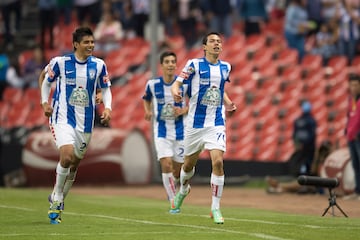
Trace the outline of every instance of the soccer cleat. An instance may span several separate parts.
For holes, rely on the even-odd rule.
[[[48,197],[49,204],[50,202],[50,207],[48,211],[48,215],[51,224],[57,224],[61,223],[61,214],[64,209],[64,203],[62,202],[57,201],[53,201],[52,197],[50,194]]]
[[[180,209],[175,208],[174,201],[174,199],[171,199],[170,204],[170,208],[169,213],[174,214],[180,213]]]
[[[53,201],[50,205],[49,212],[48,210],[48,215],[51,224],[56,224],[61,223],[61,214],[63,207],[62,208],[63,204],[61,202],[57,201]]]
[[[48,201],[51,205],[53,203],[52,196],[52,194],[49,194],[48,197]],[[62,202],[61,205],[61,209],[63,212],[64,208],[64,202]]]
[[[188,194],[189,194],[190,190],[190,185],[188,185],[188,189],[186,194],[181,194],[180,191],[177,193],[171,205],[171,207],[170,212],[173,213],[178,213],[180,212],[180,208],[183,202],[183,201]]]
[[[224,219],[222,215],[220,210],[218,209],[213,209],[212,211],[211,209],[210,216],[212,219],[213,217],[214,223],[218,224],[222,224],[224,223]]]

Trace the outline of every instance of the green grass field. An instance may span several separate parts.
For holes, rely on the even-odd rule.
[[[182,213],[175,215],[169,214],[167,210],[168,206],[167,202],[149,199],[117,196],[93,196],[71,193],[67,199],[62,223],[58,225],[50,225],[47,216],[47,196],[49,191],[38,189],[0,189],[0,239],[60,239],[64,240],[77,239],[126,239],[139,240],[152,239],[160,240],[164,239],[183,240],[218,239],[226,240],[253,239],[270,239],[274,240],[297,239],[311,240],[324,239],[328,240],[335,239],[360,239],[360,218],[330,217],[320,217],[288,214],[245,208],[221,208],[225,219],[225,225],[215,225],[208,215],[208,206],[201,207],[187,204],[182,208]]]

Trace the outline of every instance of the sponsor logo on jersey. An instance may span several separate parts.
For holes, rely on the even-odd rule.
[[[76,85],[76,79],[74,78],[66,78],[66,84],[69,85]]]
[[[163,98],[158,98],[157,100],[158,104],[165,104],[165,99]]]
[[[209,85],[210,83],[210,79],[208,78],[200,78],[199,82],[200,82],[201,85]]]

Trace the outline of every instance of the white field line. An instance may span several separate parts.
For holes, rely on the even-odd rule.
[[[205,230],[213,232],[224,232],[233,234],[237,234],[254,237],[261,239],[280,240],[290,240],[292,239],[283,238],[266,234],[258,233],[253,233],[241,231],[237,231],[231,230],[212,227],[201,226],[197,225],[179,224],[164,223],[152,221],[135,219],[117,217],[113,216],[98,214],[89,214],[70,212],[64,212],[65,215],[73,215],[78,216],[93,217],[113,220],[134,223],[152,225],[157,225],[172,226],[188,228],[193,229],[198,232],[204,232],[200,230]],[[0,208],[12,209],[24,211],[36,211],[35,209],[4,205],[0,205]],[[31,234],[0,233],[0,236],[7,237],[16,236],[27,236]],[[61,236],[66,235],[64,234],[54,234]],[[48,236],[52,236],[53,234],[47,234]],[[79,236],[82,235],[82,236],[85,234],[78,234]],[[136,234],[135,232],[130,234]],[[103,235],[102,233],[97,235]],[[42,235],[47,235],[45,234],[39,234]],[[193,215],[196,216],[200,215]],[[162,232],[165,233],[167,232]],[[95,234],[90,234],[93,235]]]
[[[88,214],[72,212],[64,212],[65,215],[70,215],[90,217],[94,217],[119,221],[151,225],[159,225],[170,226],[183,227],[187,228],[194,229],[193,233],[203,232],[201,230],[205,230],[213,232],[224,232],[233,234],[248,235],[246,236],[256,237],[260,239],[281,240],[292,240],[290,239],[284,238],[266,234],[259,233],[255,233],[225,229],[195,225],[181,224],[164,223],[152,221],[136,219],[125,218],[107,215],[97,214]],[[249,219],[233,218],[226,218],[225,221],[246,222],[252,222],[261,224],[276,225],[298,226],[301,227],[315,229],[332,229],[333,227],[320,226],[316,225],[311,225],[307,224],[303,225],[281,222],[270,221]],[[0,208],[11,209],[32,212],[37,210],[29,208],[15,206],[3,205],[0,204]],[[30,234],[2,233],[1,233],[0,236],[26,236]],[[185,214],[183,213],[180,215],[187,216],[209,218],[209,216],[207,215]],[[98,235],[116,235],[119,233],[98,233]],[[65,236],[68,234],[60,234],[56,233],[54,234],[39,234],[42,235],[56,235]],[[78,236],[86,236],[89,234],[83,233],[79,233]],[[346,229],[358,229],[358,227],[346,227]],[[137,232],[127,232],[128,235],[133,234],[137,234]],[[148,232],[151,234],[159,233],[161,232]],[[166,234],[167,232],[163,231],[162,233]],[[121,233],[124,234],[124,232]]]
[[[274,225],[278,225],[297,226],[306,228],[319,229],[328,229],[332,227],[329,227],[323,226],[304,224],[297,224],[293,223],[279,222],[262,220],[258,220],[241,218],[232,218],[226,217],[227,222],[228,220],[240,222],[250,222],[263,224]],[[209,218],[209,216],[207,215],[203,215],[187,214],[183,214],[183,215],[195,217],[199,217]],[[353,227],[355,228],[353,229],[359,229],[357,228]]]

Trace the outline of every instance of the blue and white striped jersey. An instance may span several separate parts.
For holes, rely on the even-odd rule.
[[[219,60],[217,64],[210,63],[204,58],[198,58],[196,59],[192,59],[187,62],[181,73],[176,80],[188,84],[189,86],[187,94],[190,98],[189,105],[188,119],[186,123],[187,127],[197,128],[201,128],[213,126],[225,126],[225,113],[223,101],[225,82],[229,81],[229,74],[231,70],[231,65],[227,62]]]
[[[73,53],[68,55],[55,57],[50,62],[47,68],[47,77],[45,80],[52,82],[56,81],[56,87],[54,92],[52,105],[53,109],[53,113],[50,119],[50,123],[65,123],[69,124],[76,129],[82,132],[91,133],[94,125],[96,88],[106,88],[111,86],[107,70],[104,61],[93,56],[89,57],[85,62],[80,62],[76,60]]]
[[[159,137],[166,138],[172,140],[184,140],[184,124],[186,116],[182,115],[175,118],[173,106],[180,107],[185,107],[186,103],[185,101],[178,103],[175,102],[171,93],[171,86],[175,79],[170,83],[164,82],[163,77],[159,77],[154,79],[150,79],[147,83],[143,99],[147,101],[152,101],[152,105],[154,114],[153,124],[154,136]],[[187,86],[188,85],[184,84],[182,90],[184,94],[187,90]]]

